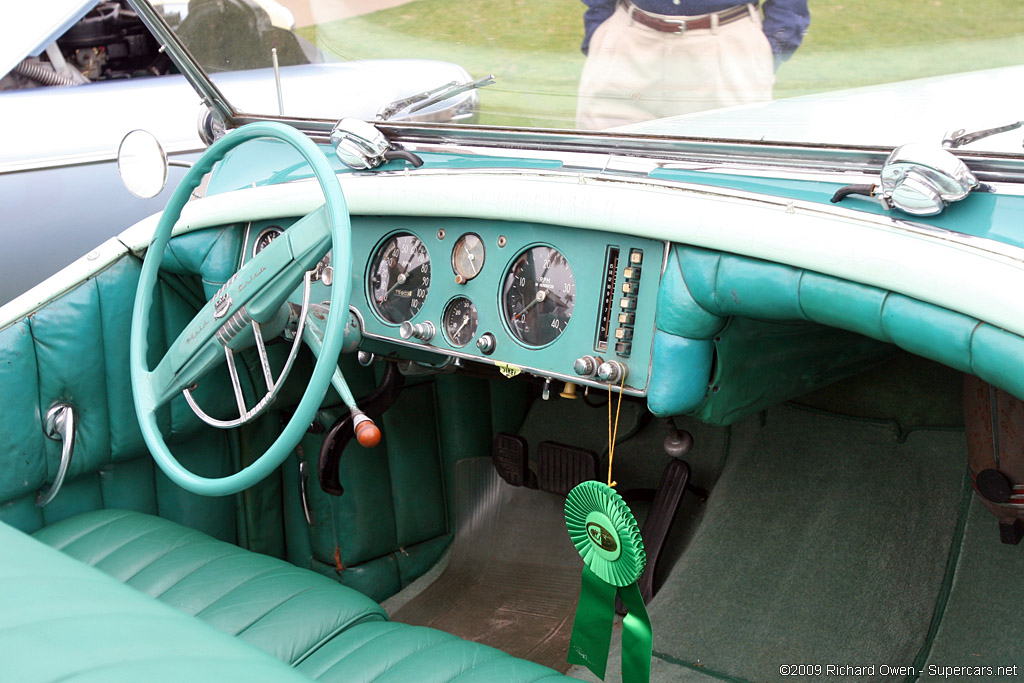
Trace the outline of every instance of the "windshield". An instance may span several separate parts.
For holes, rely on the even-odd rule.
[[[425,0],[191,0],[157,6],[237,111],[330,119],[352,116],[375,118],[390,102],[455,81],[473,82],[493,74],[495,83],[472,91],[473,113],[451,111],[433,120],[504,127],[603,130],[670,136],[798,143],[891,146],[911,141],[940,141],[957,128],[969,132],[1002,126],[1024,117],[1024,4],[1017,0],[984,0],[972,4],[929,0],[844,2],[840,0],[765,0],[760,4],[737,4],[726,0]],[[1021,153],[1021,131],[1013,130],[968,143],[967,149]],[[232,82],[218,73],[262,68],[253,81]],[[280,99],[272,68],[273,50],[281,67]],[[351,112],[351,102],[374,103]]]

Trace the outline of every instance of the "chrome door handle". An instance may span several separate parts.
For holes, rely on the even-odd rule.
[[[55,477],[51,485],[40,492],[36,500],[36,505],[40,507],[46,506],[55,498],[61,487],[68,470],[74,449],[76,432],[75,411],[72,405],[62,402],[53,404],[48,411],[44,420],[44,432],[48,438],[62,442],[61,460]]]

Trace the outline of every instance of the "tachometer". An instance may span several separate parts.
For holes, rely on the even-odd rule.
[[[384,320],[394,323],[401,323],[414,317],[420,310],[428,294],[431,276],[430,256],[425,246],[414,234],[400,233],[392,236],[381,245],[373,258],[369,271],[369,295],[374,309]]]
[[[443,324],[445,335],[453,346],[462,347],[469,343],[475,336],[478,324],[478,314],[475,306],[470,299],[463,297],[457,297],[448,303],[443,314]]]
[[[532,346],[541,346],[551,343],[560,336],[568,324],[574,308],[575,296],[575,282],[571,267],[565,257],[554,248],[544,245],[538,245],[525,250],[516,257],[506,274],[501,297],[503,316],[512,335],[525,344]]]

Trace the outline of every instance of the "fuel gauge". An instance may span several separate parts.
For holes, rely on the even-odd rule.
[[[478,323],[478,314],[474,304],[467,297],[457,297],[448,303],[443,314],[443,326],[446,338],[453,346],[462,347],[469,343],[476,334]]]
[[[471,233],[466,233],[457,240],[453,248],[452,257],[452,264],[456,277],[457,284],[463,284],[477,276],[484,265],[486,253],[484,243],[478,235]]]

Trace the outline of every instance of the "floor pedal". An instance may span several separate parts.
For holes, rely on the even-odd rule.
[[[491,457],[495,470],[504,481],[513,486],[526,486],[530,488],[537,488],[536,475],[529,469],[528,448],[527,441],[522,437],[506,433],[499,432],[493,437]]]
[[[691,471],[688,462],[672,457],[665,469],[642,527],[641,532],[647,557],[646,567],[638,582],[640,591],[645,603],[649,602],[653,595],[653,582],[655,569],[661,551],[668,537],[684,494],[687,489]],[[625,606],[617,598],[616,611],[620,614],[626,614]]]
[[[597,479],[598,456],[592,451],[547,441],[539,444],[537,456],[537,485],[542,490],[566,496],[572,488],[584,481]]]

